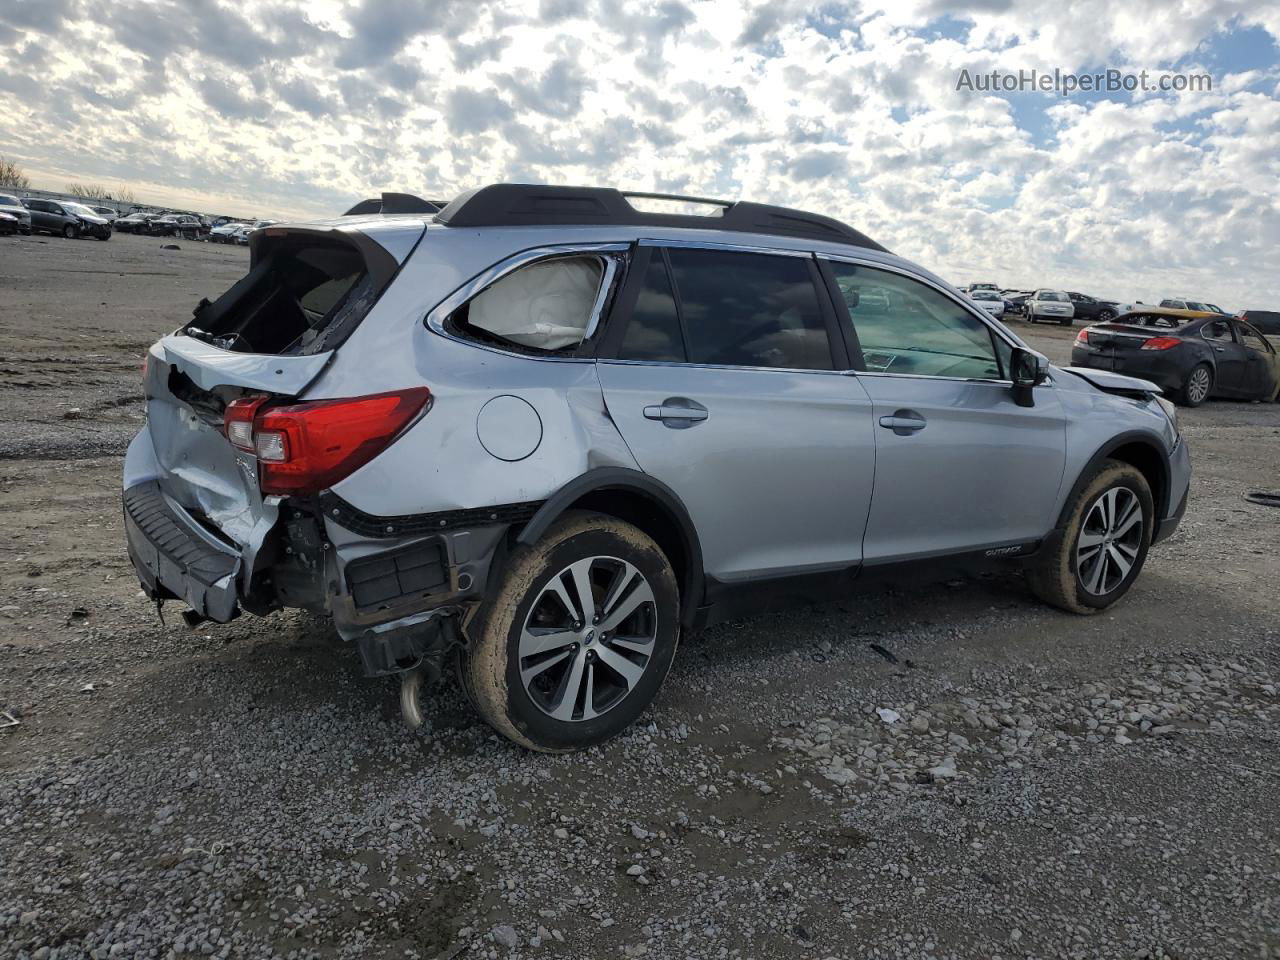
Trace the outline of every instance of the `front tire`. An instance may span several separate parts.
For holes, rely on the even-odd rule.
[[[479,615],[461,666],[466,690],[482,717],[501,734],[528,748],[546,752],[565,752],[606,742],[630,725],[652,702],[673,661],[679,634],[679,592],[670,562],[654,541],[634,526],[601,514],[572,512],[559,519],[535,545],[514,550],[497,591]]]
[[[1107,323],[1114,319],[1116,315],[1114,312],[1108,309],[1102,309],[1097,316],[1095,322],[1100,323]]]
[[[79,228],[72,224],[64,224],[62,235],[67,239],[78,239],[80,235],[80,231]]]
[[[1044,602],[1069,612],[1086,615],[1108,608],[1126,594],[1141,571],[1151,542],[1155,511],[1150,487],[1142,473],[1130,464],[1108,459],[1072,500],[1065,528],[1045,543],[1044,552],[1027,571],[1027,580],[1032,593]]]

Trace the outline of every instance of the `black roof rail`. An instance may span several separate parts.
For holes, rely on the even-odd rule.
[[[730,201],[654,193],[626,192],[611,188],[575,187],[503,183],[473,189],[456,197],[435,217],[437,223],[454,227],[556,225],[606,225],[680,227],[787,236],[856,246],[887,252],[885,248],[853,228],[833,218],[797,210],[743,201]],[[628,197],[713,205],[721,209],[709,215],[656,213],[639,210],[627,201]]]
[[[344,216],[376,214],[435,214],[447,205],[447,201],[437,200],[426,200],[413,195],[401,193],[383,192],[380,197],[363,200],[345,212]]]

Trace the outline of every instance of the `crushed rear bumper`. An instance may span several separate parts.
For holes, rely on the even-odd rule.
[[[182,599],[198,614],[218,622],[226,622],[238,615],[237,579],[242,564],[239,551],[215,538],[184,511],[165,497],[157,481],[144,481],[125,490],[123,496],[124,515],[128,552],[144,590],[155,599],[173,598]]]

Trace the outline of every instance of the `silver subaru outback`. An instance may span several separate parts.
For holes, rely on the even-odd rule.
[[[149,350],[145,376],[149,421],[129,447],[122,486],[129,553],[149,597],[182,601],[190,624],[300,607],[329,616],[371,676],[399,675],[406,719],[421,720],[420,692],[453,666],[468,696],[489,724],[523,746],[558,752],[598,743],[620,732],[650,704],[673,661],[680,633],[774,603],[830,597],[880,579],[998,563],[1022,566],[1032,592],[1054,606],[1084,615],[1109,607],[1131,589],[1152,544],[1171,535],[1185,510],[1191,466],[1173,408],[1152,384],[1112,372],[1055,368],[952,287],[844,224],[821,215],[745,202],[693,201],[599,189],[494,184],[442,203],[388,193],[335,220],[270,226],[253,234],[248,275]],[[710,213],[655,211],[672,199]]]

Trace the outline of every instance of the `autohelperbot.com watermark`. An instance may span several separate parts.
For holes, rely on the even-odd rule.
[[[1035,70],[972,72],[965,68],[960,71],[956,83],[956,91],[992,93],[1009,93],[1026,92],[1057,93],[1064,98],[1078,93],[1159,92],[1211,92],[1213,87],[1211,74],[1163,73],[1147,71],[1127,72],[1112,68],[1092,73],[1075,73],[1055,69],[1051,71]]]

